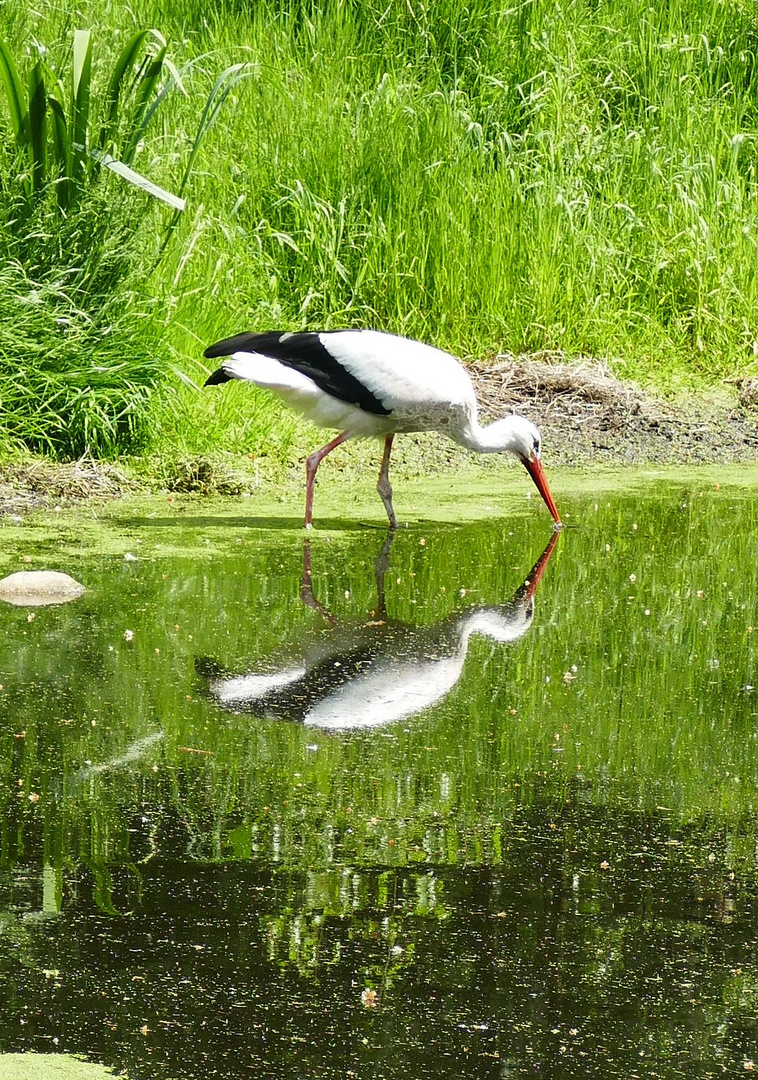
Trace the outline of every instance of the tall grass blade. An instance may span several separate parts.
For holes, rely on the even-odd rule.
[[[169,192],[140,174],[130,167],[115,159],[111,155],[94,150],[90,154],[100,164],[142,190],[170,206],[178,212],[185,210],[185,200]]]
[[[29,74],[29,124],[32,173],[32,189],[36,194],[42,190],[47,177],[47,104],[42,61],[38,60]]]
[[[179,189],[180,194],[183,192],[193,168],[201,144],[206,134],[213,124],[229,94],[240,81],[253,73],[253,67],[248,63],[239,63],[226,68],[217,79],[207,99],[197,130],[191,151]]]
[[[103,107],[104,117],[97,145],[101,151],[107,150],[115,140],[118,124],[119,105],[124,84],[134,67],[148,35],[148,30],[140,30],[131,37],[119,55],[114,66],[104,100]]]
[[[143,136],[149,118],[146,114],[150,101],[163,70],[167,48],[164,44],[155,56],[147,60],[138,84],[135,103],[132,113],[131,122],[131,130],[122,150],[121,157],[125,164],[131,165],[140,142]]]
[[[0,37],[0,76],[5,90],[12,127],[16,140],[17,146],[28,153],[30,152],[29,137],[29,122],[24,90],[12,57],[4,41]],[[23,185],[27,195],[31,194],[32,182],[32,177],[23,177]]]
[[[12,57],[4,41],[0,37],[0,76],[4,85],[10,114],[11,122],[18,145],[24,148],[28,146],[28,116],[24,90]]]
[[[91,82],[91,65],[92,53],[91,32],[87,30],[75,30],[74,35],[73,60],[73,73],[70,124],[71,144],[70,142],[71,162],[70,175],[75,184],[81,181],[85,165],[89,117]]]
[[[48,104],[51,115],[51,135],[52,149],[55,162],[57,179],[56,186],[57,201],[60,209],[65,211],[69,202],[69,188],[68,165],[70,160],[68,131],[62,101],[65,96],[65,92],[62,84],[59,79],[57,83],[58,97],[51,91],[48,96]]]
[[[169,73],[169,77],[155,95],[149,107],[145,112],[141,124],[143,132],[148,128],[153,117],[175,86],[185,97],[189,97],[183,83],[182,73],[180,73],[173,62],[166,55],[163,62],[164,66]],[[191,61],[184,70],[193,66]]]
[[[253,73],[253,67],[247,61],[227,67],[217,79],[207,99],[195,136],[179,189],[179,195],[182,196],[196,160],[199,150],[204,138],[216,119],[229,94],[240,81]],[[160,250],[162,255],[179,221],[180,212],[177,210],[170,221]]]

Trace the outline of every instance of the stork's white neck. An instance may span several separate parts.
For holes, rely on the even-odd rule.
[[[524,419],[516,415],[512,415],[483,426],[478,421],[476,416],[471,417],[466,425],[455,433],[455,440],[468,449],[480,453],[510,452],[520,455],[524,450],[521,428]]]

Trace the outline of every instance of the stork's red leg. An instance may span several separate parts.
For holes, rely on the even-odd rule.
[[[326,445],[309,456],[306,461],[306,497],[305,526],[308,530],[312,525],[312,516],[315,478],[318,467],[323,458],[349,438],[347,432],[342,432]]]
[[[391,449],[393,444],[394,435],[390,434],[385,437],[384,451],[377,486],[377,490],[385,507],[389,520],[390,526],[393,530],[397,528],[397,522],[392,503],[392,489],[390,484],[388,472]]]

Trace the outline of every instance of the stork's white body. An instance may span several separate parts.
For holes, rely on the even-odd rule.
[[[460,363],[448,353],[423,343],[370,330],[317,334],[319,340],[339,364],[377,398],[387,410],[387,414],[377,414],[326,393],[307,375],[264,354],[244,351],[235,352],[223,365],[224,372],[234,378],[249,381],[273,391],[292,409],[301,413],[318,426],[347,432],[349,438],[381,437],[391,433],[443,429],[454,439],[467,446],[472,424],[476,423],[477,403],[471,379]]]
[[[239,334],[206,349],[206,357],[223,357],[222,366],[209,377],[208,384],[235,379],[248,381],[272,391],[293,409],[321,427],[336,429],[341,434],[307,460],[306,525],[310,525],[314,482],[318,463],[335,447],[349,438],[385,437],[385,449],[378,487],[392,526],[396,526],[388,476],[389,455],[395,433],[438,430],[466,448],[482,453],[508,451],[519,457],[530,472],[558,525],[559,518],[540,465],[541,439],[536,427],[524,417],[512,415],[485,427],[479,424],[477,401],[471,379],[462,364],[447,352],[414,340],[371,330],[347,330],[312,333],[287,333]]]

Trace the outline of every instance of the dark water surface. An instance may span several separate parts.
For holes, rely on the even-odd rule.
[[[213,518],[132,522],[139,558],[105,557],[60,565],[89,586],[84,598],[59,607],[0,609],[0,1052],[77,1052],[140,1080],[223,1077],[743,1077],[758,1069],[758,704],[755,644],[758,634],[758,508],[749,491],[695,483],[576,500],[571,527],[553,541],[546,515],[402,530],[391,544],[382,532],[348,526],[305,547],[299,531],[214,526]],[[193,537],[192,555],[164,544],[168,527]]]

